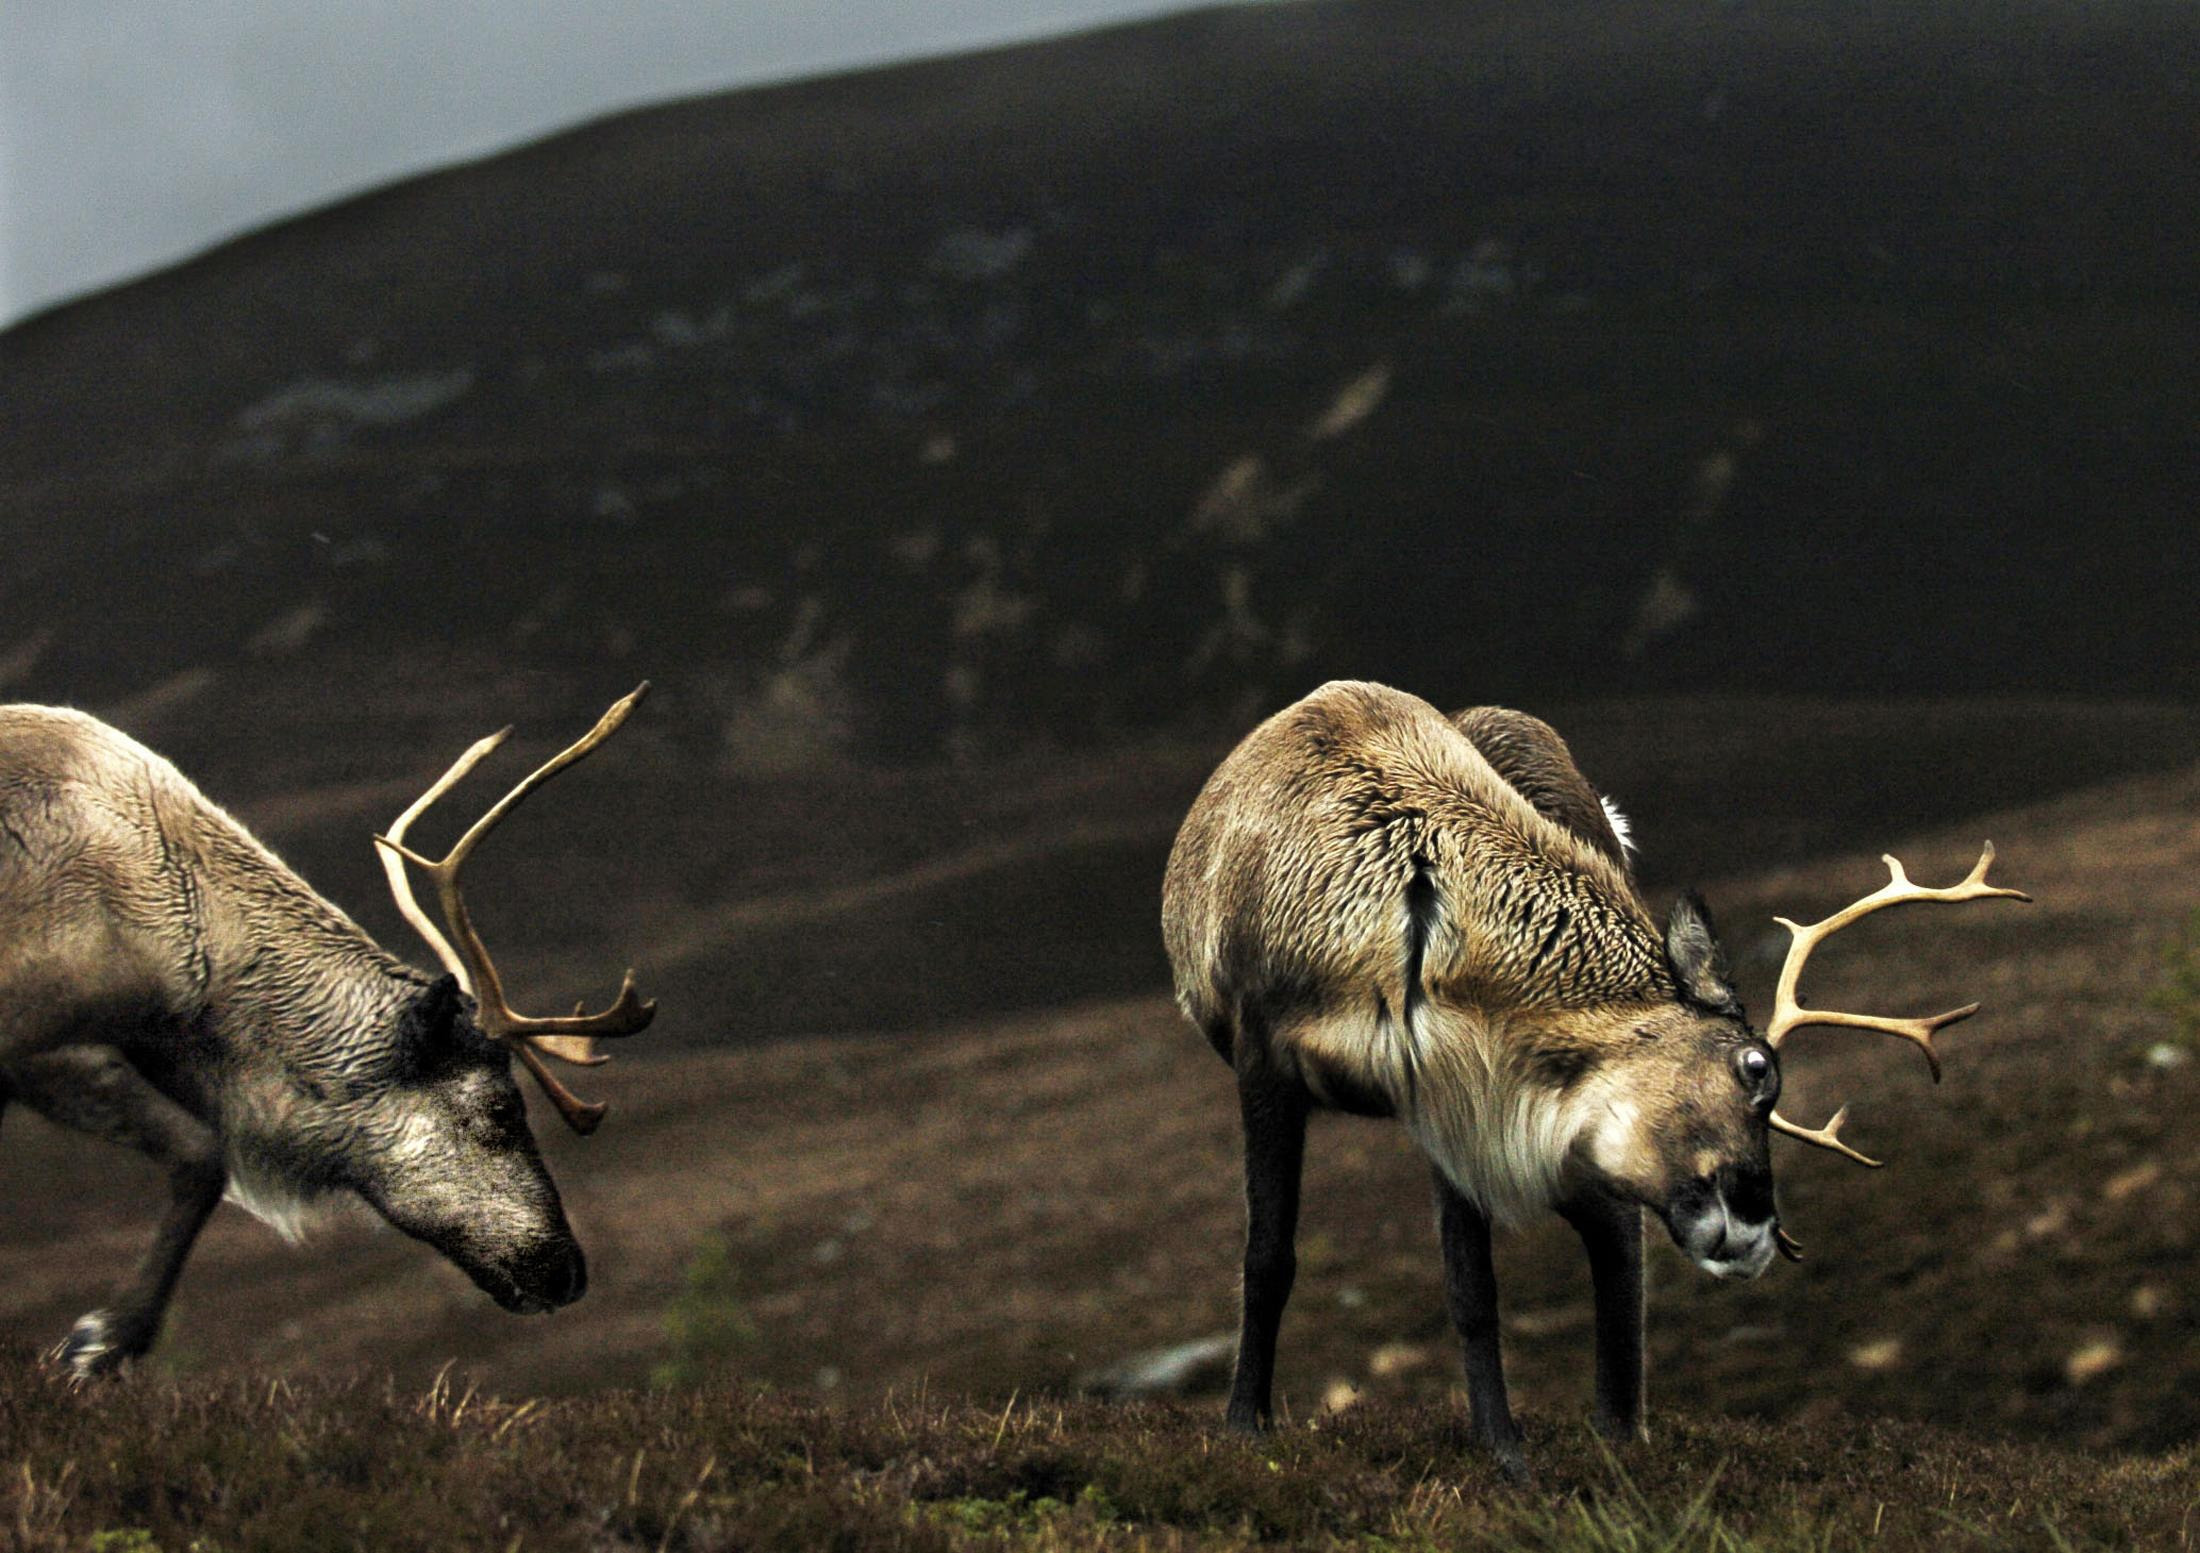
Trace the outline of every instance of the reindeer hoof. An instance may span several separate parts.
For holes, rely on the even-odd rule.
[[[1625,1446],[1647,1443],[1649,1435],[1646,1423],[1640,1419],[1628,1419],[1615,1414],[1600,1412],[1593,1417],[1593,1426],[1597,1434],[1607,1443],[1617,1446]]]
[[[73,1383],[79,1384],[117,1373],[125,1363],[141,1351],[141,1345],[131,1342],[115,1318],[105,1311],[94,1311],[80,1318],[65,1338],[48,1353],[49,1361],[65,1369]]]

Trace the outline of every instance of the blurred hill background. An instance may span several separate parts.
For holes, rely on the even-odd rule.
[[[575,1386],[646,1375],[698,1248],[718,1236],[763,1336],[741,1359],[787,1384],[1057,1386],[1122,1349],[1227,1323],[1235,1237],[1226,1076],[1167,1008],[1155,916],[1168,837],[1213,761],[1253,719],[1334,674],[1390,680],[1447,706],[1501,700],[1549,715],[1638,821],[1653,885],[1708,879],[1763,917],[1870,887],[1869,853],[1920,837],[1958,869],[1991,815],[2009,879],[2043,893],[2038,916],[1978,938],[1939,991],[2022,1000],[2020,1056],[1968,1079],[2004,1171],[1970,1204],[1990,1222],[1917,1218],[1920,1198],[1969,1202],[1943,1093],[1890,1112],[1885,1150],[1943,1174],[1848,1189],[1832,1238],[1882,1247],[1868,1267],[1814,1264],[1742,1294],[1690,1292],[1656,1319],[1714,1383],[1700,1397],[1776,1415],[1842,1401],[1945,1419],[1992,1380],[2020,1398],[1986,1426],[2155,1442],[2192,1427],[2191,1193],[2200,1152],[2178,1070],[2140,1061],[2176,1031],[2144,998],[2192,900],[2200,628],[2190,510],[2200,458],[2200,17],[2181,3],[1966,0],[1950,5],[1303,0],[644,110],[318,211],[0,333],[0,695],[93,707],[169,754],[390,945],[410,952],[366,841],[471,739],[508,721],[546,752],[645,675],[659,690],[621,740],[511,824],[476,870],[489,939],[530,1005],[607,989],[630,960],[667,1013],[596,1085],[628,1112],[636,1143],[554,1144],[600,1266],[595,1297],[556,1324],[503,1324],[417,1249],[343,1229],[301,1256],[226,1214],[188,1281],[167,1363],[274,1365],[467,1355],[493,1383]],[[0,1158],[0,1332],[54,1336],[146,1230],[133,1165],[10,1115]],[[1309,1263],[1359,1266],[1409,1241],[1296,1374],[1302,1398],[1391,1342],[1400,1386],[1439,1387],[1436,1268],[1417,1176],[1365,1130],[1330,1188],[1363,1207]],[[1945,1305],[1860,1334],[1846,1312],[1926,1279],[1973,1300],[2025,1276],[2064,1280],[2021,1344]],[[1577,1305],[1535,1293],[1555,1374],[1586,1363]],[[1909,1068],[1858,1054],[1841,1074],[1917,1088]],[[2063,915],[2048,898],[2049,858],[2098,915]],[[2110,1207],[2077,1263],[2037,1259]],[[1153,1129],[1190,1138],[1182,1156],[1119,1151]],[[2136,1093],[2162,1130],[2099,1127]],[[2067,1355],[2113,1339],[2114,1362],[2070,1370]],[[1339,1318],[1308,1305],[1287,1351]],[[2114,1248],[2148,1224],[2143,1277]],[[1079,1219],[1077,1190],[1123,1194]]]

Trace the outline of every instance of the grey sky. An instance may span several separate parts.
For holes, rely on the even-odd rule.
[[[521,0],[0,0],[0,324],[74,293],[162,266],[247,227],[390,178],[496,148],[619,107],[688,93],[972,47],[1184,8],[1187,0]]]

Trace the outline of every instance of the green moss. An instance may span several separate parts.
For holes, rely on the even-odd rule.
[[[700,1241],[684,1271],[682,1288],[663,1318],[670,1351],[651,1371],[652,1385],[668,1388],[691,1386],[722,1372],[756,1340],[756,1330],[741,1307],[738,1291],[738,1265],[725,1239],[713,1235]]]
[[[2194,909],[2175,938],[2164,947],[2164,973],[2149,998],[2150,1004],[2169,1013],[2175,1025],[2178,1042],[2189,1050],[2200,1045],[2200,907]]]

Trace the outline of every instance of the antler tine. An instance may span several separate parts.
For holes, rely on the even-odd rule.
[[[547,1034],[561,1036],[626,1036],[643,1028],[654,1011],[632,995],[631,980],[613,1007],[600,1015],[531,1022],[511,1009],[503,993],[501,979],[471,918],[458,877],[476,845],[535,789],[592,752],[617,730],[650,688],[646,680],[604,713],[590,732],[528,775],[468,829],[442,859],[429,859],[404,846],[394,835],[384,845],[425,872],[436,886],[439,901],[458,956],[471,974],[472,990],[486,1023],[494,1021],[500,1034]],[[472,750],[437,788],[441,789],[463,776],[480,757]]]
[[[1870,1158],[1841,1141],[1838,1134],[1848,1115],[1848,1106],[1844,1104],[1823,1128],[1815,1130],[1804,1127],[1774,1112],[1769,1116],[1769,1124],[1773,1130],[1840,1154],[1869,1168],[1881,1168],[1884,1162]]]
[[[1978,1004],[1927,1018],[1901,1019],[1804,1008],[1798,999],[1799,979],[1813,949],[1825,939],[1868,914],[1890,906],[1922,902],[1956,902],[1992,898],[2010,898],[2029,902],[2032,897],[2020,891],[1987,885],[1985,878],[1996,852],[1989,840],[1970,873],[1957,885],[1944,888],[1920,887],[1909,880],[1900,861],[1890,854],[1882,857],[1891,874],[1888,884],[1817,923],[1804,926],[1783,917],[1774,919],[1791,932],[1791,945],[1779,979],[1775,1011],[1765,1030],[1766,1044],[1777,1047],[1790,1032],[1807,1025],[1832,1025],[1878,1030],[1914,1041],[1925,1054],[1937,1080],[1940,1074],[1938,1057],[1931,1044],[1932,1033],[1977,1011]]]
[[[1886,907],[1923,902],[1951,903],[1992,898],[2032,900],[2026,892],[1989,885],[1986,876],[1996,854],[1992,841],[1986,841],[1976,864],[1959,884],[1943,888],[1920,887],[1909,879],[1900,861],[1891,854],[1882,855],[1890,876],[1887,884],[1819,922],[1805,926],[1783,917],[1774,919],[1791,932],[1790,948],[1779,978],[1774,1013],[1765,1030],[1765,1044],[1776,1048],[1796,1029],[1816,1025],[1874,1030],[1910,1041],[1922,1050],[1936,1084],[1943,1074],[1933,1038],[1938,1031],[1976,1014],[1981,1005],[1976,1002],[1935,1015],[1905,1018],[1802,1007],[1798,997],[1801,974],[1813,950],[1828,937],[1866,915]],[[1837,1134],[1848,1113],[1845,1104],[1821,1130],[1807,1129],[1775,1113],[1768,1119],[1773,1130],[1833,1151],[1874,1169],[1880,1164],[1841,1142]]]
[[[453,765],[389,826],[388,831],[373,838],[399,912],[427,943],[434,954],[470,996],[474,990],[469,967],[417,901],[404,863],[411,855],[403,845],[410,825],[508,739],[513,729],[509,726],[475,742]]]
[[[511,1028],[544,1041],[565,1041],[584,1036],[620,1037],[637,1033],[651,1023],[656,1007],[655,1000],[639,997],[631,967],[625,972],[619,993],[612,1004],[600,1013],[588,1014],[579,1003],[571,1016],[530,1017],[511,1014]],[[552,1047],[553,1054],[573,1060],[562,1051]]]
[[[567,1124],[579,1135],[588,1136],[594,1132],[608,1112],[608,1104],[601,1102],[584,1102],[571,1092],[542,1060],[534,1041],[521,1040],[510,1043],[521,1061],[535,1078]]]
[[[620,728],[651,687],[645,680],[633,691],[611,706],[588,733],[523,779],[467,830],[441,861],[433,862],[409,853],[407,857],[432,872],[445,871],[454,872],[461,867],[478,843],[532,793],[548,780],[590,754]]]
[[[607,710],[588,733],[532,772],[470,826],[442,859],[429,859],[405,846],[404,833],[414,819],[503,742],[510,729],[478,742],[378,840],[400,909],[473,996],[483,1029],[513,1048],[571,1127],[585,1136],[598,1126],[607,1107],[582,1101],[560,1083],[542,1059],[546,1055],[581,1066],[595,1066],[609,1059],[593,1050],[593,1038],[628,1036],[646,1028],[655,1014],[655,1002],[640,998],[630,969],[612,1006],[590,1016],[579,1004],[571,1017],[529,1018],[510,1008],[500,976],[471,917],[460,880],[461,871],[477,844],[537,788],[591,753],[620,728],[651,687],[646,680]],[[450,938],[437,931],[414,899],[403,869],[406,862],[418,867],[434,882]]]

